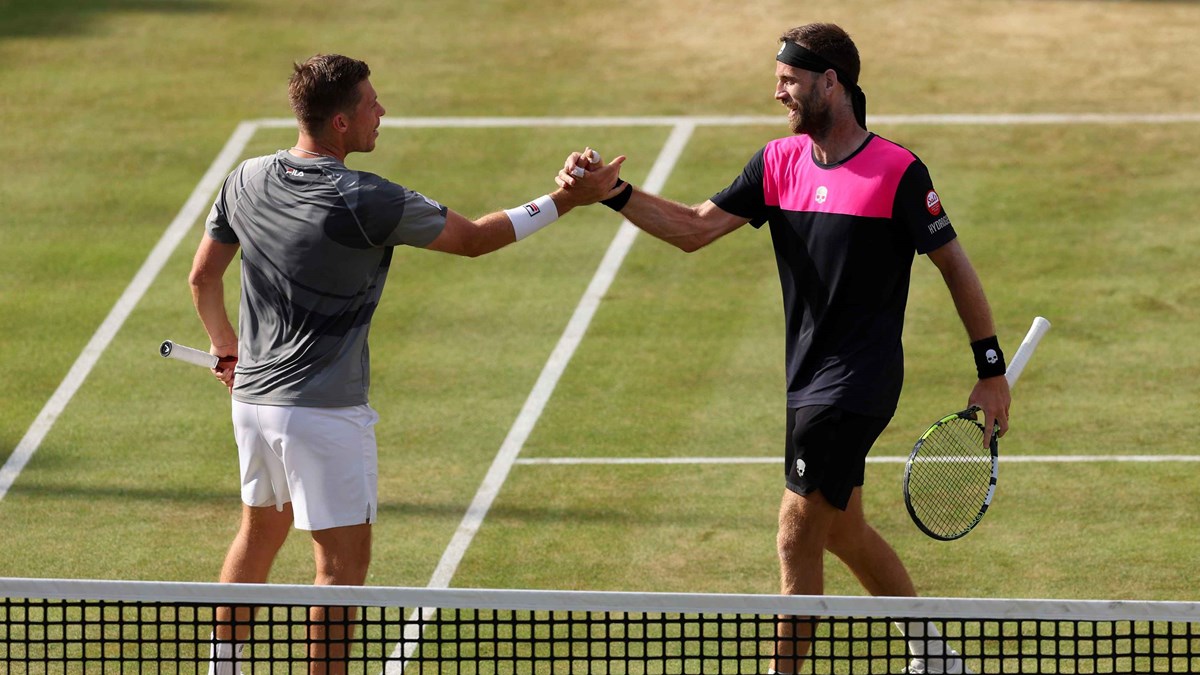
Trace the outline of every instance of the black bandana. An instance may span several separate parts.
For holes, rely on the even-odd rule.
[[[813,72],[822,73],[828,70],[833,70],[837,75],[839,80],[851,95],[852,106],[855,117],[859,125],[866,130],[866,105],[865,94],[853,78],[849,77],[845,72],[818,54],[790,41],[784,41],[781,46],[777,55],[777,61],[794,67]]]

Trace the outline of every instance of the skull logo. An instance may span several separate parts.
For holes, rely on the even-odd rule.
[[[825,186],[821,186],[817,188],[815,195],[815,200],[818,204],[822,204],[826,202],[828,191]]]

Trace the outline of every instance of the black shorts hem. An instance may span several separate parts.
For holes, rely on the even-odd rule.
[[[815,492],[820,492],[827,502],[839,510],[844,511],[847,509],[850,497],[854,487],[860,487],[860,485],[854,486],[843,495],[831,496],[825,488],[811,485],[803,487],[789,480],[785,480],[785,488],[789,491],[802,497],[807,497]]]
[[[785,487],[794,493],[805,497],[819,490],[828,502],[840,510],[845,511],[855,488],[864,485],[866,457],[877,438],[889,422],[889,418],[862,415],[831,405],[816,405],[797,408],[789,407],[784,463]]]

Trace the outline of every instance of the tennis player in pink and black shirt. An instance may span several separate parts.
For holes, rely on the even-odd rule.
[[[775,98],[786,107],[793,135],[770,142],[752,157],[739,177],[705,203],[687,207],[618,182],[604,202],[649,234],[691,252],[746,224],[768,227],[775,251],[785,310],[787,399],[785,482],[777,535],[783,594],[822,594],[825,550],[839,556],[872,595],[916,596],[914,584],[894,549],[864,519],[862,499],[866,455],[895,412],[903,380],[902,332],[914,255],[926,255],[940,270],[969,337],[978,372],[968,402],[982,407],[984,427],[1007,429],[1010,398],[1002,357],[992,364],[983,354],[1000,351],[991,313],[980,280],[960,244],[925,165],[910,150],[866,130],[865,96],[857,82],[860,69],[858,50],[845,30],[831,24],[808,24],[785,33],[777,57]],[[913,656],[907,672],[966,672],[965,662],[939,639],[934,626],[915,622],[904,626]],[[809,625],[782,623],[772,671],[795,674],[808,648]],[[580,157],[573,153],[557,180],[569,190],[595,178],[571,174]]]

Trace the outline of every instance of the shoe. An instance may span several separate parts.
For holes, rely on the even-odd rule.
[[[964,659],[951,649],[946,656],[928,657],[919,657],[911,659],[907,666],[900,673],[932,675],[936,674],[951,675],[971,674],[975,672],[967,667]]]

